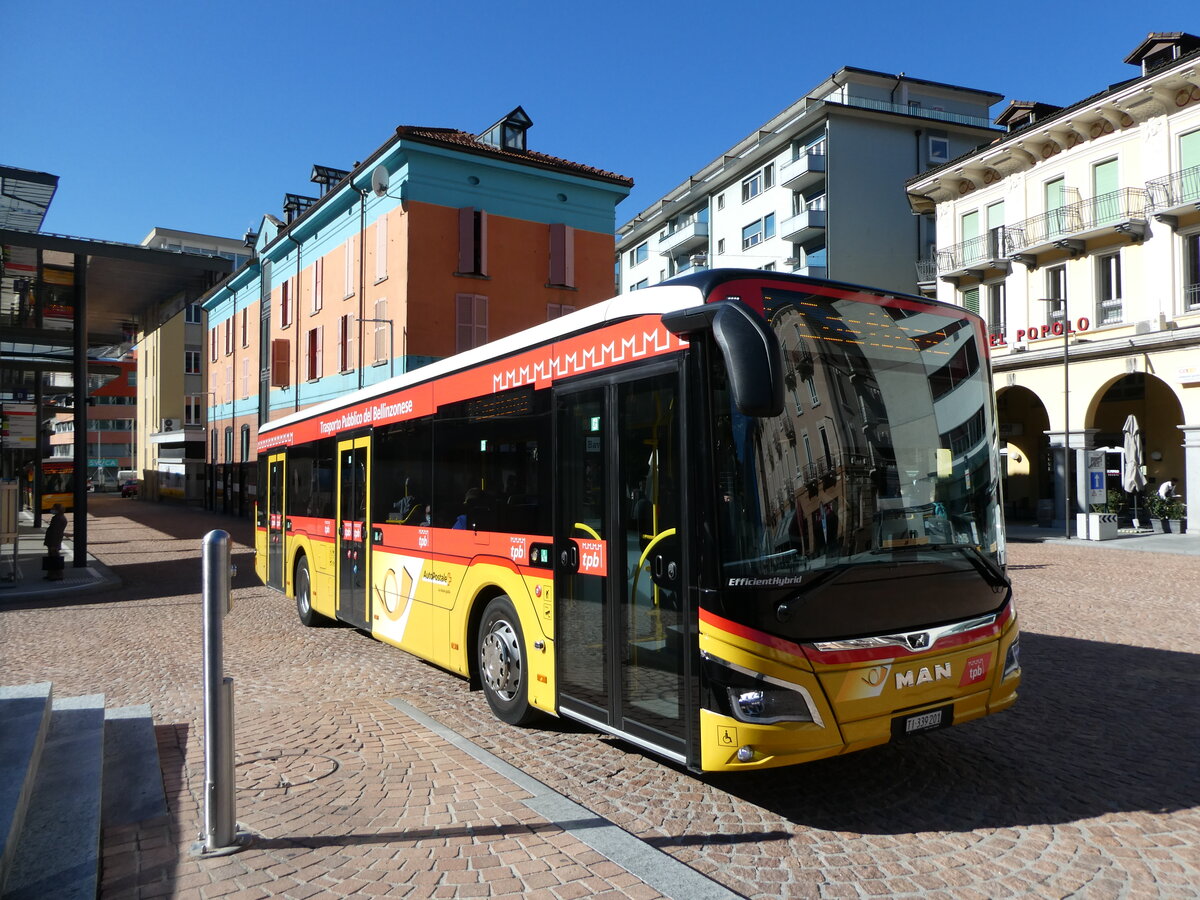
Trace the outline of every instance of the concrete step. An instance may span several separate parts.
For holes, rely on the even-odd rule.
[[[94,900],[98,891],[104,726],[104,695],[100,694],[53,700],[49,724],[25,818],[3,894],[3,900],[39,900],[50,896],[64,900]]]
[[[127,825],[166,815],[167,809],[154,727],[149,704],[106,710],[105,719],[102,820],[104,827]]]
[[[51,715],[52,684],[45,682],[37,684],[0,687],[0,895],[2,895],[16,852],[19,836],[23,828]]]

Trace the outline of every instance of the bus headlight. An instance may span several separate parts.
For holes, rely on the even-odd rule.
[[[804,696],[797,691],[775,687],[766,687],[747,690],[733,687],[728,687],[731,709],[735,718],[748,723],[770,723],[784,721],[813,721],[813,714]]]
[[[748,724],[769,724],[781,722],[810,722],[823,726],[823,722],[808,690],[802,686],[761,674],[731,663],[707,652],[702,652],[705,674],[712,691],[709,695],[718,711]]]
[[[1011,675],[1019,671],[1020,667],[1019,637],[1014,639],[1008,649],[1002,672],[1002,680],[1006,679]]]

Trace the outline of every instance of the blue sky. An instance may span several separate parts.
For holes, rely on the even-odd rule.
[[[7,35],[0,126],[0,163],[60,175],[59,189],[43,228],[58,233],[137,243],[154,225],[235,237],[281,206],[283,193],[316,193],[308,179],[313,163],[345,168],[373,152],[399,124],[452,127],[479,133],[518,104],[533,118],[529,148],[631,176],[637,185],[615,214],[620,225],[845,64],[994,91],[1009,98],[1067,105],[1137,72],[1121,61],[1151,31],[1200,31],[1198,0],[1068,3],[1023,0],[764,4],[609,2],[352,0],[329,2],[0,0],[0,26]]]

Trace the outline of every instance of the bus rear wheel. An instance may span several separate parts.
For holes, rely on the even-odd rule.
[[[490,601],[485,609],[480,625],[477,649],[479,673],[485,695],[493,712],[501,721],[518,726],[528,724],[538,718],[538,711],[528,703],[528,674],[525,662],[525,642],[518,618],[509,598],[503,594]]]
[[[311,578],[306,557],[302,557],[298,562],[295,575],[295,598],[298,617],[301,623],[309,628],[325,624],[328,620],[313,609],[311,599]]]

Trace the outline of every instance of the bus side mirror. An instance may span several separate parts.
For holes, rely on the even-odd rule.
[[[784,386],[781,348],[774,332],[765,321],[740,301],[732,299],[664,314],[662,318],[663,325],[674,334],[683,335],[706,331],[711,333],[723,357],[729,377],[731,393],[735,406],[744,416],[771,417],[781,414],[784,404]]]

